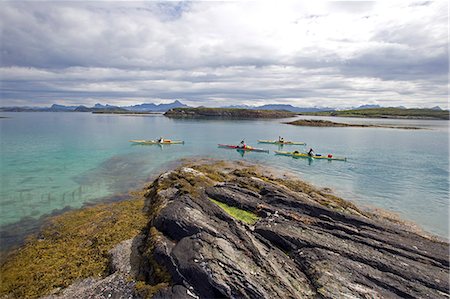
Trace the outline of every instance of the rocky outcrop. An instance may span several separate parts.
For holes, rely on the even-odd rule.
[[[407,126],[393,126],[385,125],[363,124],[351,124],[347,123],[335,122],[323,120],[312,120],[301,119],[293,121],[285,123],[288,124],[299,126],[322,127],[358,127],[381,128],[405,129],[417,130],[422,128],[417,127]]]
[[[140,251],[144,261],[141,273],[149,285],[166,284],[155,293],[155,298],[410,298],[449,298],[449,276],[448,244],[414,232],[404,224],[359,210],[356,206],[326,192],[291,178],[281,178],[248,165],[209,161],[205,163],[197,162],[161,175],[148,189],[145,208],[150,219]]]

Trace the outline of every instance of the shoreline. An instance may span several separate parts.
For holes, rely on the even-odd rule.
[[[3,225],[0,226],[0,262],[2,261],[2,257],[9,252],[18,248],[23,245],[27,237],[39,234],[40,231],[50,219],[60,216],[65,213],[81,210],[103,204],[110,204],[119,203],[123,201],[130,200],[136,192],[140,192],[143,188],[154,180],[161,173],[175,168],[185,161],[183,159],[167,162],[160,166],[145,179],[139,179],[139,185],[134,187],[127,188],[113,193],[107,196],[92,199],[83,203],[81,207],[77,208],[72,208],[68,206],[53,210],[52,212],[41,215],[37,218],[29,217],[25,217],[15,222]],[[11,230],[16,233],[12,236],[7,232]]]
[[[352,119],[356,118],[365,119],[382,119],[387,120],[385,119],[400,120],[436,120],[449,121],[450,119],[436,117],[418,116],[412,116],[390,115],[376,115],[372,116],[358,115],[342,115],[338,114],[334,115],[328,114],[310,114],[300,113],[297,115],[302,116],[313,116],[334,117],[350,118]]]
[[[438,110],[423,108],[405,108],[381,107],[379,108],[371,108],[352,110],[342,110],[336,111],[320,112],[302,113],[302,115],[317,116],[347,117],[369,118],[396,119],[417,119],[450,120],[450,111],[446,110]]]
[[[390,107],[371,108],[352,110],[337,110],[313,112],[306,112],[278,109],[261,109],[239,108],[223,108],[201,107],[179,107],[161,111],[143,111],[115,110],[87,108],[75,111],[75,110],[60,111],[50,110],[37,110],[30,108],[24,108],[16,107],[17,109],[13,110],[5,109],[9,107],[0,107],[0,113],[4,112],[8,113],[13,112],[61,112],[65,113],[70,112],[87,112],[95,114],[128,114],[132,115],[145,114],[162,114],[168,117],[179,118],[185,117],[196,118],[206,117],[227,119],[244,118],[253,119],[276,118],[281,118],[280,114],[303,116],[321,116],[371,119],[393,119],[416,120],[450,120],[450,110],[436,110],[428,108],[394,108]],[[271,114],[275,116],[268,116]]]
[[[1,240],[0,251],[0,264],[3,260],[3,256],[7,255],[11,252],[19,248],[24,245],[28,237],[38,235],[42,229],[52,219],[60,216],[66,213],[74,212],[105,204],[114,204],[129,200],[132,198],[131,192],[132,193],[137,192],[134,190],[130,190],[131,193],[124,194],[125,193],[117,193],[96,199],[93,201],[84,202],[82,206],[78,208],[72,208],[68,206],[58,209],[53,210],[51,213],[44,214],[36,219],[31,217],[25,217],[15,222],[3,225],[0,226],[0,236]],[[14,231],[14,235],[9,234],[9,231]]]
[[[167,169],[152,182],[146,182],[142,190],[133,192],[133,199],[112,203],[101,203],[69,211],[57,216],[49,217],[43,227],[41,232],[34,237],[30,238],[27,244],[19,249],[9,253],[8,258],[14,258],[17,262],[17,254],[21,252],[34,255],[35,247],[40,248],[42,242],[50,242],[47,246],[56,242],[60,248],[54,253],[67,250],[65,242],[60,243],[60,236],[64,236],[65,232],[61,230],[66,226],[54,225],[54,223],[85,223],[80,227],[89,226],[100,235],[94,237],[99,240],[103,239],[102,234],[115,234],[114,229],[109,229],[107,222],[112,220],[115,223],[121,223],[123,219],[130,219],[133,215],[137,215],[135,210],[131,215],[127,209],[119,208],[122,206],[127,206],[146,210],[147,215],[160,209],[156,207],[152,207],[156,202],[148,202],[149,197],[154,196],[151,190],[160,190],[159,193],[171,186],[176,186],[170,180],[180,180],[178,188],[184,192],[195,195],[197,191],[191,188],[198,184],[208,186],[211,179],[219,181],[223,180],[230,172],[237,171],[237,175],[238,182],[245,178],[250,179],[254,177],[264,183],[265,181],[280,184],[280,188],[287,188],[296,192],[304,192],[307,194],[312,194],[312,198],[319,196],[316,200],[328,209],[341,211],[340,213],[372,218],[377,223],[383,223],[389,227],[397,227],[435,242],[448,244],[448,241],[442,240],[437,236],[433,235],[422,230],[417,231],[417,225],[412,225],[407,221],[397,217],[391,212],[380,209],[375,212],[366,211],[366,208],[336,196],[330,188],[319,188],[302,180],[296,175],[274,167],[268,169],[259,164],[239,161],[235,162],[211,159],[207,158],[197,158],[195,159],[182,159],[172,164],[171,168]],[[96,273],[101,273],[106,270],[107,259],[99,264],[95,264],[95,269],[80,276],[71,276],[68,282],[88,277]],[[146,220],[139,218],[139,225],[136,226],[134,222],[130,222],[126,226],[132,225],[135,233],[149,225]],[[81,236],[77,244],[83,244],[92,242],[92,232],[85,236]],[[111,219],[108,215],[105,219],[102,215],[112,210],[115,210],[116,216]],[[97,245],[108,251],[116,245],[110,242],[109,245]],[[45,265],[47,261],[41,261],[37,260],[36,263],[43,263],[41,269],[47,269]],[[126,237],[118,237],[117,243],[126,240]],[[39,249],[40,254],[46,255],[45,251],[50,249]],[[2,267],[11,261],[7,259],[2,262]],[[249,192],[255,192],[254,187],[249,186]],[[315,219],[307,216],[311,220],[301,220],[307,223]],[[167,285],[165,285],[155,286],[158,290]],[[104,227],[106,228],[97,232],[97,227]],[[201,172],[206,175],[204,183],[202,177]],[[178,173],[172,179],[170,177],[172,173]],[[123,231],[124,227],[120,226],[116,228]],[[50,288],[47,292],[56,292]],[[189,184],[185,184],[184,179],[188,180]],[[67,262],[76,262],[76,256],[75,259]],[[170,178],[169,182],[165,182],[166,178]],[[68,231],[72,235],[75,231]],[[131,237],[130,233],[125,235]],[[160,196],[165,196],[162,192]],[[248,205],[253,205],[249,201]],[[227,209],[227,204],[223,208]],[[172,214],[167,214],[170,218]],[[55,234],[56,239],[52,239]],[[26,258],[26,255],[20,258]],[[94,215],[91,211],[95,211]]]
[[[147,112],[129,111],[93,111],[90,113],[95,114],[108,114],[127,115],[162,115],[165,113],[163,112]]]
[[[164,117],[165,116],[169,118],[182,119],[186,118],[191,119],[200,119],[204,118],[219,119],[228,119],[232,120],[241,119],[271,119],[295,117],[298,113],[295,113],[283,110],[253,110],[249,109],[227,108],[212,108],[200,107],[198,108],[175,108],[171,109],[164,113]]]
[[[48,220],[62,215],[66,213],[74,212],[105,204],[116,204],[125,201],[132,200],[133,196],[151,183],[159,176],[163,173],[171,171],[185,164],[190,164],[196,161],[202,164],[206,161],[217,161],[217,158],[212,158],[199,156],[195,157],[181,158],[174,161],[170,161],[161,166],[145,180],[141,181],[141,187],[133,188],[114,193],[110,195],[84,202],[82,206],[77,208],[72,208],[68,206],[54,210],[50,213],[42,215],[36,219],[30,217],[26,217],[13,223],[6,224],[0,226],[0,232],[7,228],[25,226],[29,223],[37,223],[37,225],[31,224],[31,233],[26,233],[22,234],[25,238],[19,237],[24,240],[28,237],[39,233],[40,229],[45,225]],[[450,236],[444,236],[428,231],[421,227],[419,223],[404,218],[397,212],[392,211],[388,209],[354,199],[345,198],[345,200],[354,204],[364,211],[369,212],[374,210],[379,214],[389,215],[389,217],[410,227],[417,233],[445,242],[450,242]],[[342,197],[333,189],[324,185],[319,185],[300,177],[298,173],[272,165],[268,165],[250,161],[245,161],[237,159],[223,161],[233,163],[241,163],[259,168],[264,167],[268,167],[268,173],[281,177],[283,176],[292,179],[300,180],[318,190],[321,190],[334,196]],[[14,244],[5,250],[0,249],[0,255],[23,245],[23,242]],[[30,229],[25,230],[30,232]]]
[[[39,218],[25,217],[13,223],[6,224],[0,226],[0,237],[2,241],[0,248],[0,261],[4,255],[11,251],[16,249],[23,245],[27,237],[36,235],[48,221],[48,220],[66,213],[81,210],[103,204],[113,204],[125,201],[130,200],[133,194],[140,191],[145,186],[149,184],[162,173],[172,170],[184,164],[194,161],[215,160],[214,158],[194,157],[189,157],[167,162],[150,175],[147,180],[143,180],[141,184],[142,188],[133,188],[114,193],[107,196],[83,203],[82,207],[76,208],[64,207],[54,210],[50,213],[41,215]],[[450,237],[437,234],[424,229],[420,224],[402,217],[398,212],[393,212],[388,209],[354,199],[345,198],[345,200],[353,203],[364,210],[368,211],[375,210],[380,213],[387,215],[412,228],[417,233],[445,242],[450,242]],[[254,162],[233,159],[228,162],[240,162],[250,164],[259,167],[268,167],[272,173],[287,174],[291,177],[301,180],[319,190],[326,190],[336,196],[340,196],[332,189],[327,186],[320,186],[302,178],[296,173],[286,169],[280,168],[274,165],[267,165]],[[19,234],[9,237],[8,230],[19,231]],[[8,238],[13,239],[13,241],[5,240]]]

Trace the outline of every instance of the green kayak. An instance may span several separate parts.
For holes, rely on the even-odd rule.
[[[274,152],[278,155],[281,155],[295,157],[307,158],[314,159],[321,159],[332,160],[345,161],[348,159],[344,157],[335,157],[330,154],[328,155],[314,154],[316,155],[311,156],[306,153],[296,152],[297,151],[292,152],[280,151],[276,151]]]
[[[306,143],[302,142],[287,141],[271,140],[258,140],[258,143],[270,144],[285,145],[306,145]]]

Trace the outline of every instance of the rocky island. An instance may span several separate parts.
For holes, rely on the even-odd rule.
[[[364,127],[381,128],[404,129],[410,129],[414,130],[421,129],[423,128],[408,126],[391,126],[385,125],[363,124],[352,124],[336,122],[329,121],[323,120],[313,120],[301,119],[293,121],[284,123],[299,126],[322,127]]]
[[[388,214],[377,214],[363,210],[353,204],[334,195],[327,189],[319,189],[284,173],[270,172],[253,164],[205,160],[189,161],[174,170],[163,173],[142,192],[141,199],[71,214],[62,217],[11,257],[2,266],[1,295],[13,297],[83,298],[341,298],[449,298],[449,244],[419,232]],[[63,217],[69,217],[76,235],[67,235],[67,225],[63,225]],[[77,239],[80,245],[72,248],[64,247],[67,242]],[[32,264],[22,262],[31,257]],[[35,273],[39,268],[46,273]]]
[[[379,107],[377,108],[354,109],[348,110],[330,111],[308,112],[300,113],[306,115],[329,116],[347,117],[368,118],[382,118],[405,119],[425,119],[448,120],[450,119],[450,114],[449,110],[436,109],[418,108],[410,108],[384,107]]]
[[[197,108],[174,108],[167,111],[164,115],[171,118],[211,118],[234,119],[247,119],[270,118],[287,118],[292,117],[297,114],[292,112],[281,110],[254,110],[250,109],[228,108],[213,108],[199,107]]]

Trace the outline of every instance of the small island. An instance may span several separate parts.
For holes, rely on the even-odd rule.
[[[174,108],[167,111],[164,115],[171,118],[211,118],[234,119],[257,119],[262,118],[266,119],[273,118],[287,118],[296,116],[298,114],[283,110],[256,110],[250,109],[228,108],[215,108],[199,107],[197,108]]]
[[[335,122],[323,120],[315,120],[299,119],[301,120],[297,120],[290,122],[285,122],[285,124],[295,125],[298,126],[321,127],[366,127],[383,128],[402,129],[406,129],[415,130],[422,129],[424,128],[405,126],[391,126],[385,125],[363,124],[352,124]]]
[[[398,108],[390,107],[388,108],[374,108],[358,109],[348,110],[334,111],[306,112],[300,113],[303,115],[328,116],[348,117],[371,118],[387,118],[410,119],[425,119],[448,120],[450,119],[450,112],[447,110],[425,109],[415,108],[408,109],[406,108]]]

